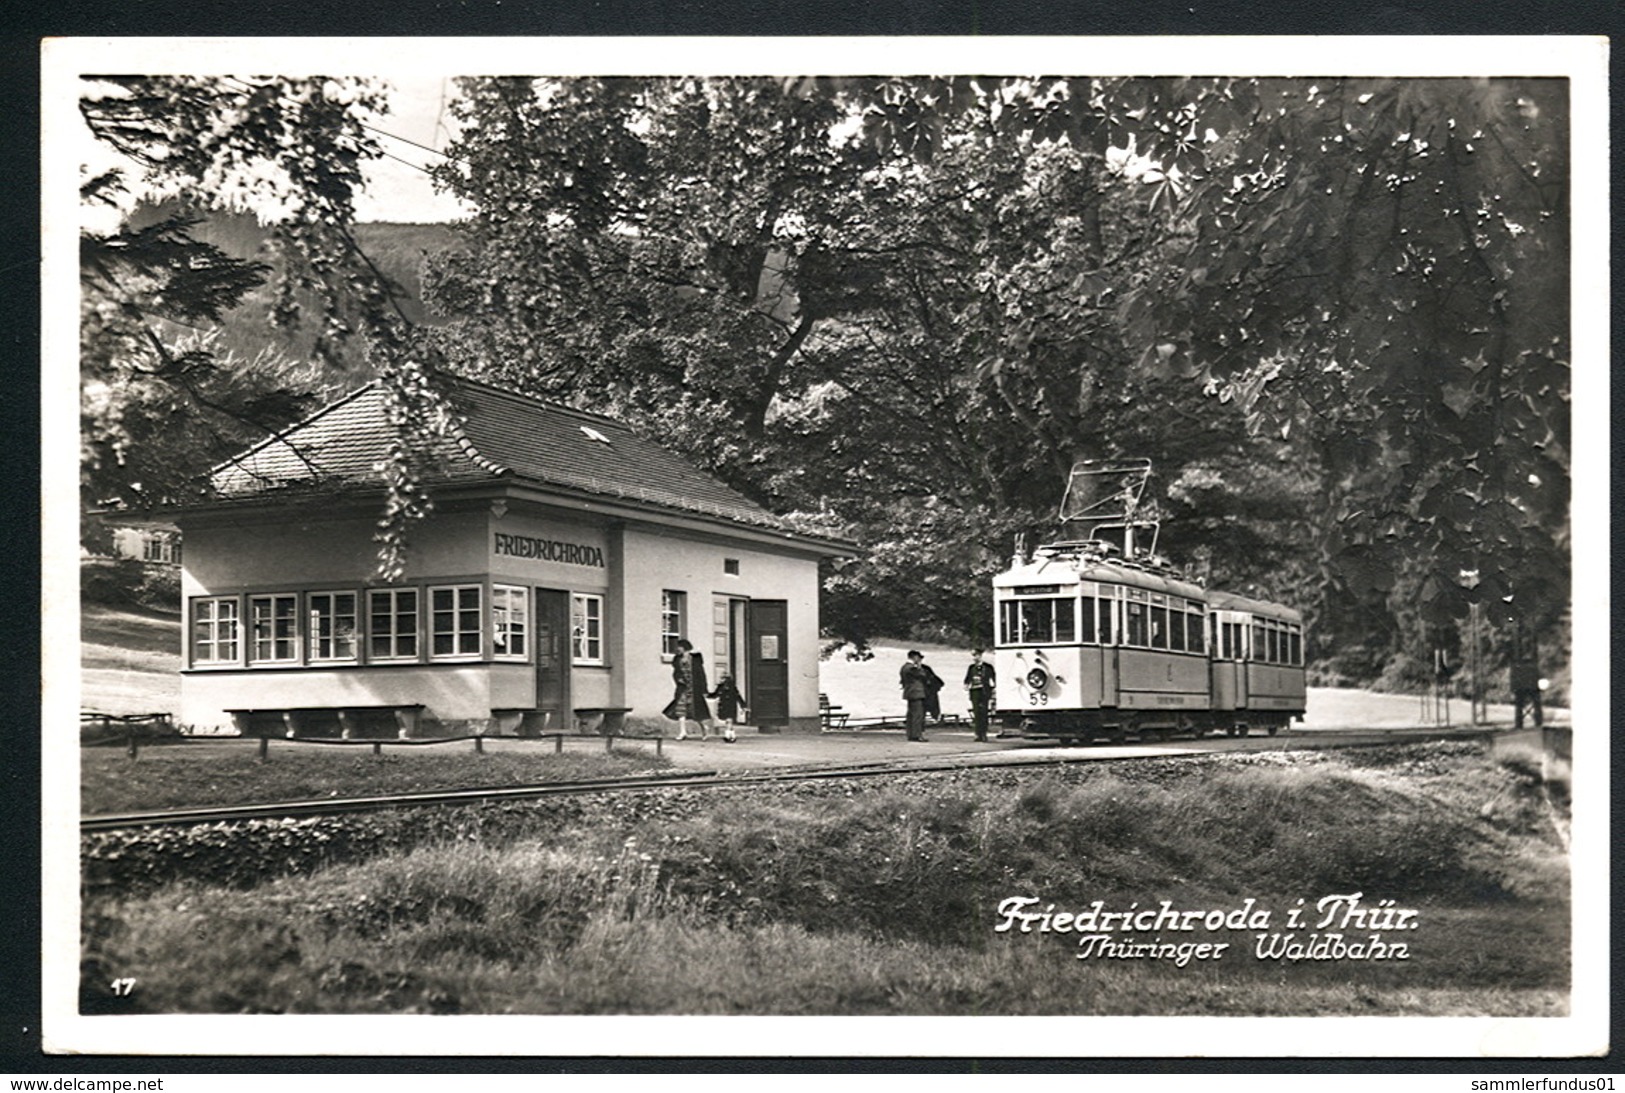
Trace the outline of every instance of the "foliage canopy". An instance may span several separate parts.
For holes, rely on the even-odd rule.
[[[828,574],[825,621],[858,640],[904,620],[945,634],[986,636],[985,583],[1018,531],[1045,536],[1073,460],[1151,455],[1159,471],[1152,514],[1167,518],[1166,548],[1216,580],[1299,601],[1327,640],[1397,648],[1461,617],[1473,601],[1552,624],[1568,603],[1568,195],[1566,84],[1559,80],[956,78],[484,78],[461,81],[458,136],[436,178],[473,208],[460,247],[431,258],[423,282],[434,309],[459,321],[427,331],[408,324],[348,229],[356,163],[375,150],[356,118],[373,93],[330,81],[113,81],[120,95],[86,98],[96,132],[174,182],[200,188],[226,168],[278,164],[275,193],[294,210],[287,233],[335,340],[359,329],[399,400],[402,438],[394,528],[425,505],[413,485],[410,434],[438,418],[431,376],[444,367],[619,415],[806,526],[851,534],[871,553]],[[226,299],[257,271],[207,263],[199,300]],[[87,360],[119,358],[136,339],[87,327]],[[150,284],[125,287],[153,315],[165,297]]]

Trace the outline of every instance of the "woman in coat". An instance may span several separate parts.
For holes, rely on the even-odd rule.
[[[711,721],[711,714],[706,698],[707,686],[702,655],[694,651],[691,643],[686,640],[679,640],[677,653],[673,660],[674,697],[665,712],[667,717],[678,721],[679,727],[676,739],[682,740],[687,738],[687,721],[691,717],[699,723],[701,740],[707,739]]]

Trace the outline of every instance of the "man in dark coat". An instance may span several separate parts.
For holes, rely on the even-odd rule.
[[[927,671],[923,666],[923,656],[918,650],[910,650],[907,655],[907,661],[902,667],[900,673],[900,683],[907,707],[906,724],[907,739],[911,741],[925,741],[924,732],[927,690]]]
[[[1526,708],[1532,710],[1534,725],[1543,728],[1543,712],[1537,647],[1533,635],[1520,623],[1514,628],[1514,644],[1510,675],[1510,683],[1515,705],[1515,728],[1522,729],[1524,722]]]
[[[925,704],[925,715],[931,723],[939,723],[942,718],[940,699],[940,693],[946,682],[934,672],[933,668],[924,662],[922,653],[920,667],[923,671],[926,691]]]
[[[983,660],[983,649],[977,648],[972,651],[973,659],[966,672],[964,682],[968,692],[973,720],[975,739],[983,742],[987,741],[989,707],[993,698],[996,678],[993,666]]]

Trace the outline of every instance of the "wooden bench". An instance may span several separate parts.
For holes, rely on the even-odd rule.
[[[819,693],[819,699],[821,731],[827,732],[846,728],[849,716],[843,707],[832,705],[826,693]]]
[[[327,706],[323,707],[274,707],[226,710],[239,732],[245,736],[266,736],[266,722],[279,723],[286,737],[295,738],[309,730],[313,724],[329,721],[336,722],[341,740],[354,739],[366,720],[377,721],[388,715],[392,720],[399,739],[407,739],[416,735],[425,706],[421,704],[392,704]]]
[[[111,734],[115,725],[122,727],[127,754],[132,758],[138,757],[139,740],[146,736],[158,737],[178,735],[168,712],[118,715],[92,711],[81,711],[81,733],[87,728],[100,729]]]
[[[512,735],[522,737],[562,736],[563,734],[553,723],[555,711],[551,709],[531,708],[493,708],[490,713],[497,724],[497,730],[500,735]]]
[[[602,734],[612,736],[624,735],[625,717],[632,709],[624,707],[583,707],[573,709],[578,733],[590,735]]]

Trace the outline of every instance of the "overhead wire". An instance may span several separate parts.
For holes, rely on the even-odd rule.
[[[361,128],[384,137],[404,143],[452,161],[466,164],[467,161],[431,146],[372,125],[356,119],[356,124]],[[253,92],[262,89],[237,77],[223,76],[218,78],[224,83],[233,84],[239,92]],[[381,154],[428,174],[428,169],[380,149]],[[442,90],[440,110],[435,123],[437,129],[443,129],[444,94]],[[279,98],[286,98],[279,94]]]

